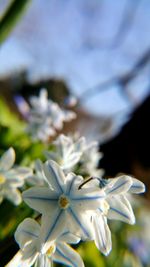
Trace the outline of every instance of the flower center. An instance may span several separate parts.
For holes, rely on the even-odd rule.
[[[61,195],[59,199],[59,204],[62,209],[64,209],[68,208],[69,204],[69,200],[68,199],[65,195]]]
[[[6,180],[4,176],[1,174],[0,175],[0,184],[4,184]]]
[[[55,251],[55,246],[53,245],[51,245],[47,251],[46,254],[50,257]]]

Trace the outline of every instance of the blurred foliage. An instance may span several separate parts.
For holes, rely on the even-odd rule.
[[[17,1],[19,0],[15,0],[11,1],[8,7],[4,13],[0,18],[0,44],[8,37],[10,33],[14,28],[16,24],[21,17],[24,13],[28,4],[32,1],[30,0],[25,0]]]

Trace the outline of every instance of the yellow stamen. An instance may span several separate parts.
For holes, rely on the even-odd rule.
[[[55,246],[53,245],[51,245],[47,251],[46,253],[49,257],[50,256],[55,252]]]
[[[1,174],[0,175],[0,184],[4,184],[6,180],[4,176]]]
[[[59,204],[62,209],[64,209],[68,207],[69,206],[69,202],[68,198],[64,195],[63,195],[61,196],[60,196],[59,200]]]

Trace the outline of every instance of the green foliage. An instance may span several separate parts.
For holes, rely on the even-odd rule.
[[[30,0],[23,0],[19,1],[17,0],[13,0],[8,7],[0,19],[0,44],[8,37],[10,33],[13,29],[18,21],[24,13],[26,9],[27,5],[28,4],[32,1]]]

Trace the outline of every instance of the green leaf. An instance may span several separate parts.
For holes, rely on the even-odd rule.
[[[8,7],[2,16],[1,15],[0,22],[0,44],[6,39],[15,26],[18,21],[24,13],[27,7],[27,5],[32,1],[30,0],[23,0],[17,1],[19,0],[13,0]]]

